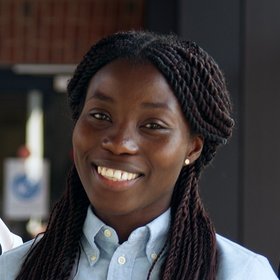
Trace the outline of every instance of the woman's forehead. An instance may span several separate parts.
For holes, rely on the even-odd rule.
[[[154,65],[149,62],[142,63],[138,63],[125,59],[119,59],[111,62],[99,69],[91,79],[88,88],[87,92],[91,92],[97,90],[101,91],[105,91],[113,89],[115,90],[120,89],[127,89],[128,87],[132,87],[140,92],[145,93],[145,91],[150,91],[150,98],[156,96],[155,92],[161,93],[161,98],[165,99],[165,93],[170,93],[175,97],[173,90],[166,79],[161,73]]]

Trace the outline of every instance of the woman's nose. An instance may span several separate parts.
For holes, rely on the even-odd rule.
[[[138,146],[136,142],[135,138],[132,133],[126,130],[119,130],[115,133],[107,136],[103,138],[102,143],[102,147],[107,150],[114,154],[118,155],[125,154],[129,155],[130,154],[132,155],[138,152]]]

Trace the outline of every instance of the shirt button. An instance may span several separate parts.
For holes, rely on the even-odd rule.
[[[151,258],[152,260],[156,260],[157,258],[157,254],[155,252],[151,254]]]
[[[92,256],[90,257],[91,261],[96,261],[97,257],[96,256]]]
[[[118,259],[118,263],[121,265],[124,265],[126,262],[126,258],[124,256],[120,256]]]
[[[108,238],[110,238],[112,236],[112,232],[108,229],[105,229],[104,232],[104,236]]]

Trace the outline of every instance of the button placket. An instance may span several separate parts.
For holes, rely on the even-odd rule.
[[[107,278],[108,280],[123,279],[133,279],[132,276],[133,266],[135,259],[136,251],[138,250],[133,250],[133,249],[129,244],[125,242],[125,243],[119,246],[114,253],[111,259]]]

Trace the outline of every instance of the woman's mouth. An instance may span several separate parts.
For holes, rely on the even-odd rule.
[[[128,181],[133,180],[140,176],[141,174],[126,172],[128,171],[119,170],[105,167],[101,166],[97,166],[97,173],[109,180],[116,181]]]

